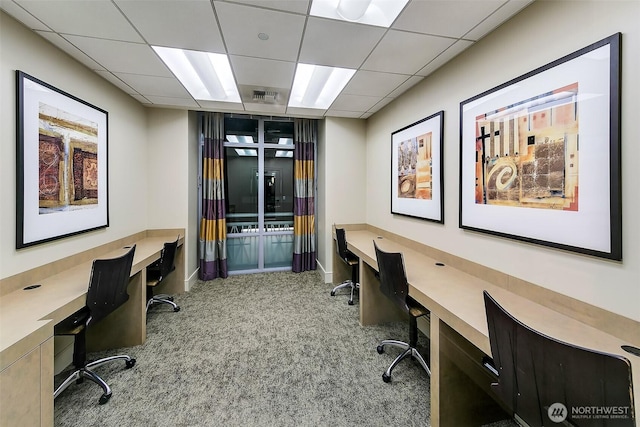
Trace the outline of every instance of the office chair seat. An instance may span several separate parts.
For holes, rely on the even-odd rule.
[[[99,400],[99,404],[106,404],[112,395],[112,391],[108,384],[92,370],[107,363],[117,360],[124,360],[126,370],[135,366],[136,360],[127,355],[120,355],[104,358],[91,362],[86,361],[86,333],[87,327],[101,320],[123,304],[129,299],[127,291],[135,249],[135,244],[126,254],[120,257],[110,259],[94,260],[92,267],[85,307],[70,316],[54,326],[54,335],[74,335],[73,365],[75,369],[54,392],[54,400],[74,382],[80,383],[86,378],[96,383],[103,389],[103,393]]]
[[[380,291],[398,306],[409,315],[410,338],[408,343],[402,341],[391,339],[381,341],[377,348],[377,352],[382,355],[385,351],[385,346],[400,347],[403,351],[392,362],[382,375],[383,381],[387,383],[391,382],[391,375],[393,370],[400,362],[408,357],[418,362],[428,375],[432,375],[425,360],[417,349],[418,336],[417,319],[422,316],[428,316],[430,312],[408,296],[408,282],[406,276],[402,254],[381,251],[374,240],[380,280]]]

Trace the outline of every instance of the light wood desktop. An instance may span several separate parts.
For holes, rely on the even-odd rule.
[[[94,258],[110,258],[122,255],[135,243],[136,248],[128,291],[130,300],[88,331],[87,346],[90,351],[113,348],[128,347],[143,344],[146,337],[146,267],[159,258],[165,241],[175,240],[179,232],[181,236],[176,257],[176,270],[163,286],[163,292],[174,294],[184,292],[184,230],[170,231],[150,230],[91,250],[0,281],[0,389],[0,426],[29,425],[53,426],[53,326],[83,307],[85,303],[92,263]],[[23,289],[33,285],[40,285],[32,289]]]
[[[471,426],[489,422],[500,413],[490,390],[491,377],[482,366],[482,357],[491,353],[482,291],[486,290],[508,311],[525,324],[547,335],[579,346],[624,356],[632,362],[634,394],[640,389],[640,358],[620,349],[623,344],[639,345],[637,341],[631,342],[535,302],[506,288],[499,274],[495,275],[497,284],[472,275],[424,254],[418,245],[408,246],[406,241],[400,242],[388,233],[383,237],[379,230],[355,229],[346,232],[348,249],[360,258],[360,321],[363,326],[398,319],[398,312],[378,290],[379,283],[375,275],[377,265],[373,241],[384,251],[403,252],[409,285],[409,295],[431,311],[428,333],[430,337],[431,399],[431,426]],[[334,283],[339,282],[345,273],[340,268],[340,261],[334,258]]]

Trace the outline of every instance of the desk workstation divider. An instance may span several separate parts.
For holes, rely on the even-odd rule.
[[[488,268],[484,267],[375,227],[365,224],[337,225],[345,228],[348,249],[360,258],[360,321],[363,326],[397,320],[401,314],[379,291],[374,240],[380,249],[389,252],[402,252],[404,257],[410,296],[430,311],[430,324],[426,332],[430,340],[430,356],[424,355],[430,362],[431,426],[478,426],[505,417],[497,402],[489,384],[496,379],[482,365],[483,357],[491,354],[483,295],[483,290],[487,290],[506,310],[531,328],[562,341],[595,350],[623,356],[631,362],[634,398],[640,395],[640,358],[622,350],[621,345],[640,346],[640,323]],[[334,248],[333,283],[339,283],[348,275]]]
[[[176,269],[162,286],[162,293],[177,294],[184,292],[184,229],[170,230],[147,230],[7,278],[0,280],[0,426],[29,425],[53,426],[53,396],[54,356],[53,335],[54,325],[84,307],[93,259],[122,256],[131,246],[136,245],[128,290],[130,300],[88,331],[87,344],[89,351],[130,347],[143,344],[146,338],[146,268],[159,258],[165,242],[174,241],[179,234],[179,245],[175,260]]]

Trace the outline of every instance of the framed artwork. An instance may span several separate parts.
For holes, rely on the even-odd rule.
[[[391,213],[419,218],[444,224],[443,175],[443,128],[444,112],[441,111],[392,133],[391,140]]]
[[[16,244],[18,249],[109,226],[107,157],[108,135],[108,113],[103,110],[20,71],[16,71],[17,92],[17,141]]]
[[[620,140],[620,57],[621,37],[618,33],[460,103],[460,224],[462,228],[613,260],[622,260]]]

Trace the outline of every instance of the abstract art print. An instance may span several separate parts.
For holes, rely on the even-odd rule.
[[[108,113],[100,109],[20,71],[17,71],[17,218],[16,247],[20,248],[108,226],[107,151]]]
[[[616,34],[497,87],[460,103],[461,136],[460,181],[460,228],[468,229],[595,256],[618,260],[622,258],[621,230],[619,109],[620,101],[620,34]]]
[[[392,174],[391,213],[420,218],[436,222],[443,223],[443,185],[442,181],[443,171],[442,167],[443,121],[444,113],[441,111],[437,113],[392,133]]]

